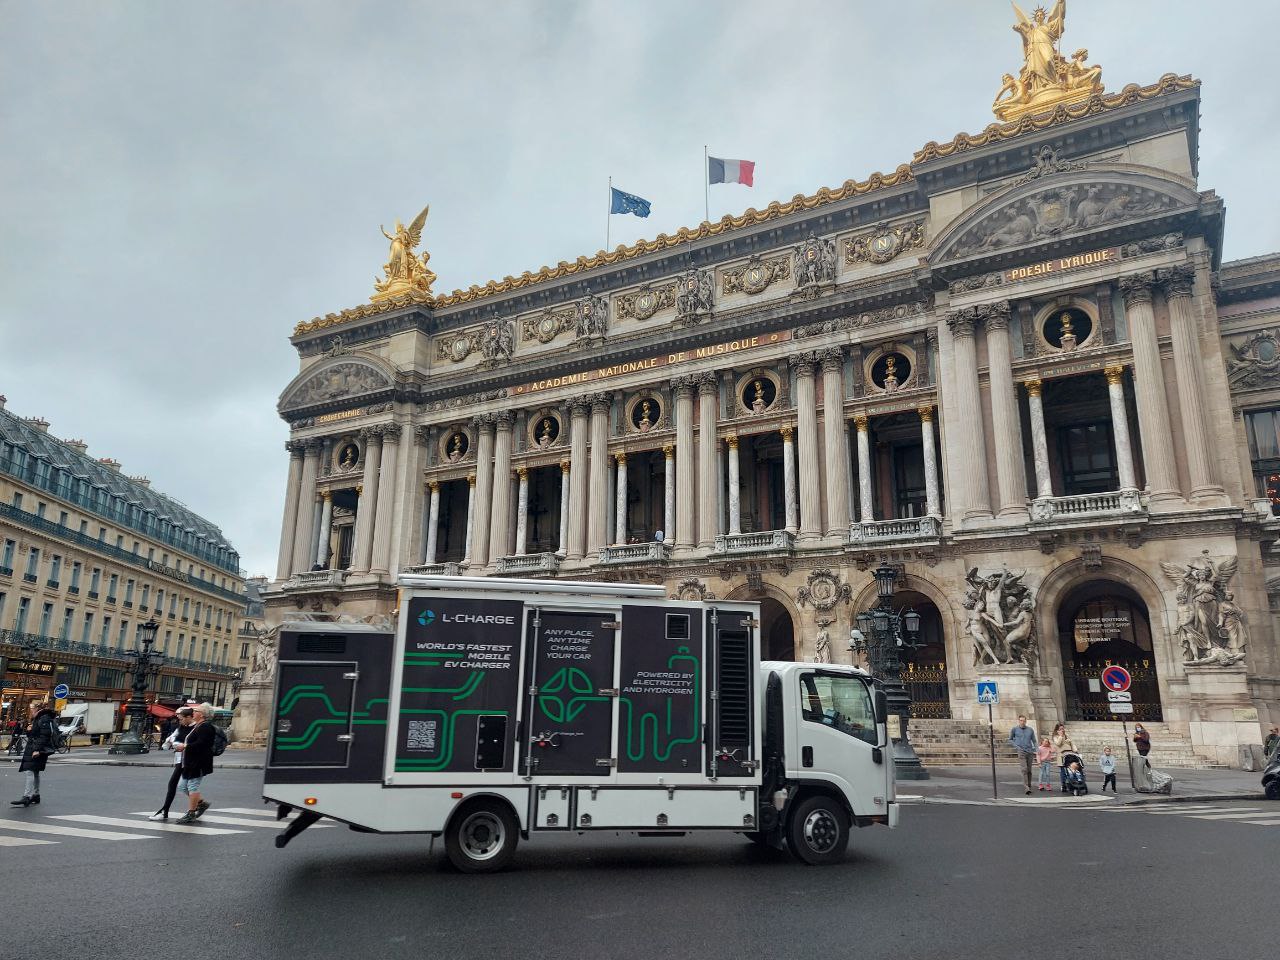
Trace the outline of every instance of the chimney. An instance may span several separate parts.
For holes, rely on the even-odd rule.
[[[120,473],[121,463],[113,458],[108,457],[104,458],[101,458],[97,461],[104,467],[117,473]]]
[[[26,423],[42,433],[48,433],[49,421],[37,416],[38,417],[23,418]]]
[[[86,443],[80,439],[69,439],[64,441],[65,445],[82,455],[86,455],[88,447]]]
[[[146,488],[150,488],[150,479],[144,476],[136,476],[134,477],[129,477],[130,480]]]

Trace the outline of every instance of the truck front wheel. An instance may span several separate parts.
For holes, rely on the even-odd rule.
[[[463,873],[489,873],[503,869],[514,854],[518,840],[518,825],[508,806],[498,801],[485,800],[470,804],[454,816],[446,832],[446,852],[452,864]]]
[[[819,795],[803,800],[791,814],[787,836],[788,844],[794,856],[809,865],[822,865],[836,862],[843,858],[849,840],[849,825],[847,816],[838,802],[825,796]]]

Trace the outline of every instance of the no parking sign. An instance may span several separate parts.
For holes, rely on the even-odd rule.
[[[1102,673],[1101,680],[1104,687],[1109,691],[1122,692],[1129,690],[1132,680],[1130,673],[1126,668],[1116,665],[1105,667]]]

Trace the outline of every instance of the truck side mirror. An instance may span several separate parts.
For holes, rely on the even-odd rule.
[[[877,687],[874,692],[874,708],[877,723],[887,724],[888,710],[887,696],[883,688]]]

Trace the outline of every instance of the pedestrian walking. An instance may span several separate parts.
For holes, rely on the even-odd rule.
[[[215,711],[212,704],[205,702],[194,707],[194,722],[182,743],[174,746],[182,754],[182,774],[177,788],[188,798],[188,810],[177,822],[181,824],[192,824],[211,806],[202,796],[203,781],[213,772],[213,753],[215,734],[212,720]]]
[[[1274,754],[1280,749],[1280,726],[1273,725],[1270,729],[1270,731],[1264,742],[1264,758],[1269,761]]]
[[[1027,723],[1027,717],[1020,714],[1017,718],[1017,725],[1011,729],[1008,742],[1013,745],[1018,754],[1020,768],[1023,774],[1026,796],[1031,794],[1033,764],[1036,762],[1037,744],[1035,732]]]
[[[25,748],[19,769],[24,775],[24,790],[22,799],[11,801],[11,805],[25,807],[40,803],[40,775],[46,768],[48,757],[56,751],[57,740],[56,713],[42,700],[34,700],[28,705],[30,720]]]
[[[1067,766],[1069,762],[1068,755],[1077,755],[1078,753],[1073,742],[1069,736],[1064,723],[1058,723],[1054,728],[1051,741],[1055,751],[1057,763],[1059,768],[1061,792],[1068,792],[1068,771]]]
[[[181,707],[176,712],[175,720],[177,724],[162,744],[162,748],[174,751],[173,767],[167,786],[165,799],[162,805],[149,819],[153,821],[167,820],[182,776],[183,752],[177,749],[177,745],[184,743],[194,723],[194,710],[190,707]]]
[[[1149,732],[1139,723],[1136,722],[1132,739],[1139,755],[1145,758],[1150,753],[1151,747],[1151,740]]]
[[[1048,736],[1043,736],[1037,751],[1037,761],[1039,765],[1039,776],[1037,790],[1051,792],[1051,771],[1055,755],[1055,751]]]
[[[1104,793],[1109,783],[1113,793],[1117,793],[1116,780],[1116,759],[1113,754],[1110,746],[1105,746],[1099,758],[1099,767],[1105,778],[1101,789]]]

